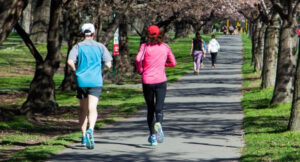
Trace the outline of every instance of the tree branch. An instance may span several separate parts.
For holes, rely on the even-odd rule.
[[[270,11],[267,7],[265,1],[266,0],[260,0],[264,10],[267,16],[268,14],[269,16]]]
[[[138,29],[132,24],[131,23],[131,27],[133,27],[133,28],[139,36],[142,36],[142,33],[138,31]]]
[[[298,0],[296,0],[296,2],[295,6],[293,10],[292,16],[294,17],[297,16],[298,12],[299,14],[300,6],[300,1]]]
[[[283,9],[284,11],[284,6],[283,8],[282,4],[279,3],[274,0],[270,0],[272,3],[274,10],[279,13],[279,15],[283,18],[287,18],[287,16],[288,15],[284,14]]]
[[[21,24],[17,23],[16,24],[14,27],[19,35],[20,35],[26,45],[35,59],[37,64],[39,64],[43,63],[43,59],[42,57],[35,47],[29,36],[25,31],[20,25]]]
[[[101,39],[103,41],[101,41],[104,45],[108,45],[110,40],[113,38],[114,33],[118,27],[123,16],[123,15],[127,13],[131,5],[134,0],[130,0],[121,12],[117,13],[115,18],[112,23],[109,24],[109,29],[107,31],[105,36]]]

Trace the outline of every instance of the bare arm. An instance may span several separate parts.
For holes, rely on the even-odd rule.
[[[106,67],[111,68],[112,66],[112,64],[110,60],[109,62],[107,62],[105,63]]]
[[[75,62],[74,64],[73,60],[68,59],[67,63],[68,65],[72,70],[73,71],[75,72],[76,71]]]

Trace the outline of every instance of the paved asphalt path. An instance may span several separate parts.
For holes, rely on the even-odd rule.
[[[211,69],[210,63],[210,53],[204,61],[206,66],[201,70],[200,75],[195,75],[191,72],[181,78],[178,82],[168,85],[167,96],[165,100],[163,129],[166,137],[165,142],[156,146],[150,146],[147,141],[148,135],[148,130],[146,120],[146,107],[143,107],[135,117],[124,119],[112,125],[110,125],[95,131],[95,141],[96,145],[94,150],[88,150],[77,143],[53,157],[48,161],[91,161],[110,162],[165,161],[170,162],[185,161],[239,161],[243,144],[243,137],[242,124],[243,114],[240,101],[242,96],[241,91],[241,83],[242,45],[240,36],[221,36],[218,38],[221,48],[217,58],[217,69]]]

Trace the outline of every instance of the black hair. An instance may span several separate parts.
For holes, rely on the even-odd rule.
[[[90,30],[86,29],[88,30],[84,30],[83,35],[86,36],[92,36],[93,34]]]
[[[195,37],[197,41],[203,40],[202,39],[202,38],[199,32],[196,32]]]

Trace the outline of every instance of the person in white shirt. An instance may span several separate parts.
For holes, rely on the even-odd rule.
[[[212,68],[216,68],[216,59],[219,49],[220,51],[220,46],[218,42],[215,38],[215,37],[214,33],[211,37],[212,38],[209,43],[208,46],[208,52],[211,54]]]

